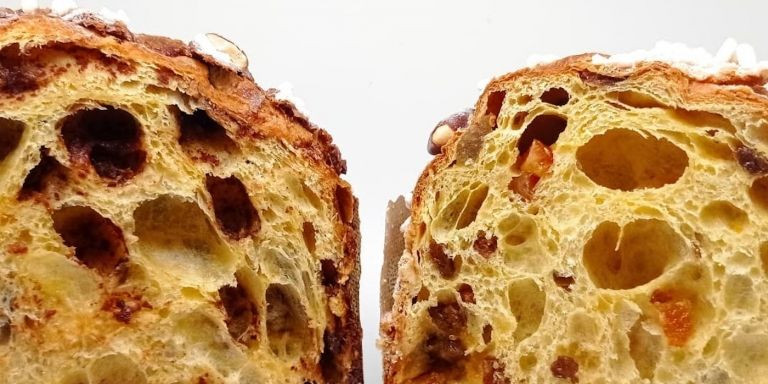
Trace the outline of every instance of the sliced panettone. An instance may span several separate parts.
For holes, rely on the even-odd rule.
[[[768,99],[764,85],[768,79],[768,66],[756,62],[750,47],[729,42],[716,57],[664,43],[652,51],[613,56],[581,55],[531,67],[495,79],[487,86],[465,126],[439,123],[429,142],[438,154],[423,173],[413,193],[403,252],[388,250],[383,279],[394,289],[381,295],[391,300],[382,309],[382,341],[386,383],[768,383],[768,156]]]
[[[310,124],[289,102],[279,100],[254,84],[246,68],[247,58],[235,45],[217,35],[202,35],[189,45],[171,39],[130,33],[122,22],[77,9],[15,11],[0,9],[0,383],[361,383],[361,332],[358,313],[359,239],[357,203],[349,185],[340,178],[346,167],[328,133]]]

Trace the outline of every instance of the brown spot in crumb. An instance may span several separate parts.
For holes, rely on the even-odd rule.
[[[153,307],[148,303],[139,294],[133,295],[125,293],[114,293],[107,298],[102,305],[101,309],[112,314],[117,321],[127,324],[130,322],[134,314],[144,308],[150,309]]]
[[[462,301],[466,303],[473,303],[474,305],[475,301],[474,294],[472,286],[466,283],[461,283],[457,289],[460,295]]]
[[[429,308],[428,311],[429,315],[436,327],[442,331],[452,335],[457,335],[461,333],[466,329],[467,323],[467,314],[465,309],[457,302],[453,300],[448,302],[440,302],[435,306]]]
[[[456,276],[457,272],[457,266],[454,259],[446,254],[443,245],[439,244],[434,241],[432,241],[429,246],[428,255],[429,253],[430,258],[441,276],[446,279],[450,279]]]
[[[551,364],[550,369],[553,376],[557,378],[565,379],[569,379],[573,383],[579,383],[578,375],[579,364],[571,357],[567,356],[558,356],[556,360]]]
[[[17,94],[32,91],[38,89],[40,85],[37,79],[43,75],[42,69],[32,64],[30,59],[25,55],[21,51],[18,44],[13,44],[0,49],[0,91],[10,94]]]
[[[426,340],[424,344],[424,349],[431,361],[431,364],[438,370],[448,369],[455,363],[464,358],[465,347],[463,343],[460,339],[451,338],[447,336],[432,334]]]
[[[575,283],[575,279],[573,275],[568,273],[565,273],[557,271],[553,271],[552,275],[553,279],[557,286],[563,289],[568,292],[571,292],[571,286]]]
[[[486,358],[483,362],[483,384],[511,384],[511,380],[504,375],[505,364],[501,362],[495,358]]]
[[[27,245],[21,242],[16,242],[9,244],[6,249],[9,253],[16,254],[22,254],[27,253],[28,249]]]
[[[484,231],[479,231],[476,239],[473,244],[473,249],[478,252],[482,256],[488,258],[497,250],[497,243],[498,239],[494,234],[488,237]]]
[[[768,172],[768,161],[759,153],[753,149],[742,145],[735,149],[735,156],[740,166],[750,173],[753,174],[762,174]]]
[[[492,336],[493,328],[491,324],[485,324],[482,331],[482,337],[485,344],[489,344],[492,340]]]

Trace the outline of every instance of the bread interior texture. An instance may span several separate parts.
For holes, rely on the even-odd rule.
[[[394,307],[384,320],[385,381],[393,383],[473,382],[492,383],[759,383],[768,377],[768,247],[768,183],[766,101],[747,87],[698,83],[661,64],[642,74],[620,77],[589,72],[530,70],[493,81],[479,102],[472,126],[451,142],[425,172],[414,193],[413,214],[399,271]]]

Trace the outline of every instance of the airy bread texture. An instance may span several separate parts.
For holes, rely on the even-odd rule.
[[[357,203],[348,184],[339,178],[345,167],[327,133],[310,124],[290,103],[277,100],[254,84],[246,70],[227,66],[181,42],[161,37],[131,34],[122,23],[109,23],[85,12],[68,22],[46,10],[23,13],[0,9],[0,383],[94,383],[362,383],[361,336],[357,300],[359,239]]]
[[[403,255],[388,253],[388,263],[398,263],[397,276],[383,275],[384,281],[395,281],[393,306],[383,308],[382,334],[387,383],[768,383],[768,159],[768,100],[760,73],[746,76],[725,73],[700,80],[661,62],[642,62],[632,65],[594,64],[588,54],[510,73],[491,82],[477,103],[468,128],[458,131],[424,172],[414,191]]]

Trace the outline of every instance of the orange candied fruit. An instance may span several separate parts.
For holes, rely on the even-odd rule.
[[[680,347],[684,346],[693,334],[694,327],[693,310],[693,302],[689,299],[673,291],[660,291],[656,290],[651,297],[651,301],[660,313],[661,324],[669,344],[673,346]]]

